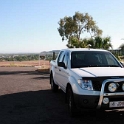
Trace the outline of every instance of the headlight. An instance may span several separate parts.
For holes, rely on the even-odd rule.
[[[122,85],[122,89],[124,92],[124,82]]]
[[[79,78],[78,83],[81,87],[82,88],[86,90],[93,90],[92,81],[90,80],[84,80],[80,79]]]
[[[111,92],[115,92],[117,90],[117,86],[116,83],[110,83],[108,86],[108,90]]]

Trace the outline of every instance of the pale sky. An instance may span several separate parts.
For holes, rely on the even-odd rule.
[[[60,19],[66,16],[73,16],[77,11],[81,13],[87,13],[93,17],[93,18],[96,22],[98,27],[103,30],[103,37],[110,36],[111,38],[112,44],[114,48],[118,48],[124,41],[124,40],[121,39],[124,38],[124,0],[0,0],[0,53],[12,53],[35,52],[35,53],[43,51],[57,50],[61,49],[66,48],[67,41],[62,42],[61,38],[57,30],[58,26],[59,27],[58,23]]]

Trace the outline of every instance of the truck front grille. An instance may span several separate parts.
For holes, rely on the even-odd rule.
[[[96,91],[101,91],[101,89],[102,83],[99,81],[92,81],[93,85],[93,89]]]
[[[93,89],[96,91],[101,91],[101,89],[103,81],[105,81],[107,79],[113,79],[114,80],[115,79],[124,78],[124,76],[120,76],[116,77],[84,77],[81,79],[92,80],[93,85]],[[119,86],[117,92],[122,92],[122,83],[124,83],[124,81],[120,81],[122,82],[119,82]],[[105,86],[104,92],[110,92],[108,90],[108,86],[110,82],[107,82]],[[124,91],[123,90],[123,92],[124,92]]]

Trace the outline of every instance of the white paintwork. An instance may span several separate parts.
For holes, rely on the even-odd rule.
[[[90,67],[86,68],[80,68],[72,69],[72,71],[73,71],[79,75],[83,77],[94,77],[109,76],[124,76],[124,68],[118,67]]]
[[[82,79],[84,77],[96,77],[113,76],[124,76],[124,68],[120,67],[93,67],[77,68],[71,69],[70,62],[70,55],[68,58],[68,64],[67,69],[62,68],[64,67],[59,67],[57,64],[58,56],[56,60],[57,61],[51,61],[50,64],[51,68],[50,66],[50,72],[52,72],[53,76],[53,78],[56,84],[65,92],[66,92],[66,88],[68,83],[71,85],[72,89],[75,94],[86,95],[98,95],[101,93],[98,91],[92,91],[84,90],[78,85],[77,81],[78,79]],[[66,49],[62,50],[62,51],[70,53],[73,51],[101,51],[108,52],[110,51],[95,49]],[[62,71],[59,71],[60,70]]]

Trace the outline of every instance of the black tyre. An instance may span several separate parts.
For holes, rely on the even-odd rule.
[[[55,84],[53,78],[52,74],[50,77],[51,90],[54,92],[57,92],[58,90],[58,85]]]
[[[73,117],[76,115],[77,111],[76,106],[74,102],[73,92],[72,91],[71,87],[70,86],[67,91],[67,102],[70,116]]]

